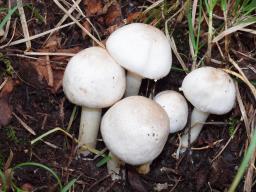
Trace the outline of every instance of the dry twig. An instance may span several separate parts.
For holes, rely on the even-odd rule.
[[[26,17],[24,12],[22,0],[17,0],[17,4],[20,16],[20,17],[22,28],[24,35],[24,36],[26,40],[25,43],[26,41],[26,46],[27,50],[30,50],[31,48],[31,42],[29,38],[29,33],[27,24]]]
[[[63,7],[58,0],[53,0],[58,7],[67,15],[78,25],[78,28],[79,26],[82,30],[84,32],[90,37],[100,46],[104,48],[105,46],[97,39],[85,28],[81,25],[77,19],[76,19]]]

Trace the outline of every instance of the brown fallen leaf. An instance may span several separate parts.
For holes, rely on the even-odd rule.
[[[104,35],[108,36],[112,33],[119,28],[121,27],[118,25],[113,25],[109,27],[105,30]]]
[[[58,69],[54,70],[53,69],[54,77],[54,82],[51,90],[52,90],[53,93],[57,93],[59,89],[60,89],[62,85],[62,81],[64,73],[64,70]]]
[[[33,190],[33,186],[29,183],[24,183],[21,187],[22,190],[26,192],[32,192]]]
[[[37,77],[38,79],[38,81],[42,86],[46,80],[47,83],[49,87],[50,86],[52,85],[48,83],[50,82],[48,71],[49,73],[49,66],[47,69],[47,65],[49,65],[49,58],[48,58],[45,56],[40,56],[38,60],[34,60],[30,62],[32,68],[36,70]]]
[[[12,117],[12,107],[9,103],[9,96],[12,92],[16,83],[14,80],[10,79],[8,79],[6,83],[2,89],[1,88],[0,97],[0,127],[5,126],[9,123]]]
[[[0,98],[0,127],[5,126],[10,122],[12,115],[12,108],[9,104],[7,97],[2,97],[4,98]]]
[[[8,96],[13,90],[16,83],[16,82],[11,79],[8,79],[5,84],[3,88],[2,88],[0,93],[0,97]]]
[[[111,5],[108,9],[106,14],[104,18],[105,18],[105,24],[108,26],[116,25],[120,25],[122,20],[121,15],[121,9],[119,4],[115,3],[116,4]]]
[[[84,0],[84,4],[86,7],[86,15],[89,16],[98,14],[102,13],[103,9],[103,5],[101,1],[102,0]]]
[[[146,16],[141,13],[143,12],[132,12],[134,13],[129,13],[127,19],[127,23],[131,23],[139,20],[144,20],[145,17]]]
[[[61,37],[56,33],[54,34],[49,38],[44,46],[44,49],[54,50],[60,47],[61,41]]]

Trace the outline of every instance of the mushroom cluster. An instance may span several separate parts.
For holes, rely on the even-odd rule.
[[[159,93],[152,99],[141,96],[137,96],[139,91],[141,80],[145,78],[157,80],[167,75],[170,71],[172,63],[172,58],[170,45],[168,40],[162,31],[152,26],[140,23],[135,23],[124,26],[118,29],[110,35],[106,42],[106,49],[97,47],[88,48],[76,54],[69,62],[64,73],[63,84],[63,89],[65,94],[69,101],[82,107],[78,144],[80,146],[86,145],[95,148],[99,127],[104,142],[111,154],[112,158],[108,163],[109,172],[116,168],[117,172],[119,168],[117,162],[122,161],[129,164],[137,166],[147,167],[147,171],[140,171],[147,174],[149,164],[161,153],[167,140],[169,134],[181,131],[186,126],[188,117],[188,106],[186,99],[195,107],[191,116],[192,133],[183,135],[180,142],[183,148],[188,147],[189,143],[193,143],[198,136],[203,126],[210,113],[217,114],[225,114],[231,110],[235,102],[235,87],[232,78],[222,70],[211,67],[202,67],[193,71],[186,76],[180,89],[183,91],[185,97],[176,91],[170,90],[163,91]],[[106,111],[101,120],[101,108],[111,107]],[[83,151],[82,155],[88,155],[89,151]],[[125,69],[128,71],[125,76]]]
[[[86,145],[94,148],[95,146],[101,119],[101,109],[109,107],[121,99],[126,91],[126,96],[133,95],[137,95],[139,88],[141,79],[145,77],[153,79],[158,79],[163,77],[169,73],[172,59],[170,46],[168,41],[163,32],[152,26],[140,23],[133,23],[120,28],[113,33],[107,40],[107,49],[96,47],[87,48],[76,54],[69,62],[64,73],[63,84],[63,89],[65,94],[69,101],[82,107],[78,142],[78,146]],[[126,78],[123,67],[130,71]],[[85,151],[81,153],[86,156],[89,152]],[[131,85],[132,81],[137,83]],[[131,88],[136,86],[136,89]],[[133,78],[140,76],[140,78]]]

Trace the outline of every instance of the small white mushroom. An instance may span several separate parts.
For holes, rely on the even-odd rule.
[[[104,141],[108,149],[117,157],[124,162],[133,165],[140,165],[152,162],[161,152],[167,140],[169,133],[169,119],[166,113],[162,108],[162,107],[152,100],[141,96],[131,96],[119,101],[108,110],[102,118],[101,127],[101,133]]]
[[[204,123],[210,114],[215,114],[220,115],[228,113],[234,106],[236,94],[234,82],[230,76],[222,70],[211,67],[202,67],[193,71],[187,75],[183,81],[181,89],[186,97],[191,103],[195,107],[192,112],[191,121],[191,129],[190,142],[193,143],[197,138],[202,128]],[[185,148],[188,147],[188,134],[184,134],[181,139],[181,146]]]
[[[73,57],[72,57],[67,66],[64,74],[63,83],[63,89],[65,94],[71,103],[82,106],[79,134],[79,146],[86,144],[92,147],[95,147],[101,118],[101,108],[109,107],[117,101],[123,96],[125,89],[125,72],[123,68],[115,62],[105,49],[98,47],[90,47],[78,53]],[[88,152],[83,152],[84,156],[88,154]]]
[[[125,96],[130,96],[138,94],[142,79],[147,78],[155,80],[162,78],[168,74],[171,68],[172,62],[172,57],[170,45],[168,40],[162,31],[150,25],[145,24],[141,23],[133,23],[128,25],[121,27],[111,34],[106,43],[107,49],[112,57],[123,67],[128,70],[126,86],[126,91]]]
[[[159,93],[154,97],[154,100],[167,112],[170,122],[170,133],[174,133],[179,131],[183,129],[185,126],[187,122],[188,114],[188,106],[186,101],[184,97],[179,93],[175,91],[170,90],[166,90]]]

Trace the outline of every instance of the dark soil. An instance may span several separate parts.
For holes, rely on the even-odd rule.
[[[61,179],[62,183],[66,184],[73,179],[78,179],[75,184],[74,191],[114,191],[118,192],[133,191],[156,191],[156,186],[160,184],[165,188],[161,191],[223,191],[229,187],[241,162],[244,149],[247,144],[247,139],[244,124],[242,123],[231,142],[218,158],[211,162],[229,139],[234,128],[230,125],[231,120],[239,120],[241,115],[238,105],[228,114],[224,116],[210,116],[207,122],[222,122],[222,124],[206,124],[199,138],[193,147],[198,148],[208,146],[208,148],[198,150],[190,149],[178,159],[173,157],[178,147],[178,134],[170,135],[167,143],[162,153],[152,164],[150,173],[146,175],[139,175],[132,166],[127,165],[123,168],[126,174],[125,179],[120,181],[112,181],[106,170],[106,165],[99,167],[95,166],[103,157],[93,159],[93,154],[88,159],[76,158],[76,144],[60,132],[56,132],[44,138],[44,142],[40,141],[33,145],[30,144],[31,140],[56,127],[67,128],[74,105],[65,98],[62,88],[53,89],[47,85],[47,79],[41,78],[30,60],[12,55],[21,53],[26,49],[24,44],[3,49],[2,53],[7,55],[13,66],[15,71],[11,78],[16,82],[14,89],[8,96],[8,100],[13,112],[24,122],[36,132],[35,136],[26,131],[20,121],[13,114],[9,123],[0,127],[0,165],[3,170],[12,151],[13,155],[9,168],[24,162],[36,162],[47,166],[54,170]],[[36,167],[28,166],[27,168],[17,169],[14,174],[16,185],[27,189],[31,187],[36,191],[58,191],[58,187],[52,174]],[[113,19],[106,13],[98,13],[89,16],[104,40],[109,34],[108,30],[110,26],[120,26],[122,19],[127,18],[129,14],[140,11],[139,6],[145,5],[145,1],[121,1],[121,14]],[[28,23],[31,34],[36,34],[53,28],[64,14],[52,1],[33,1],[32,6],[36,8],[41,15],[47,15],[47,24],[42,24],[35,20]],[[178,91],[186,72],[173,69],[169,75],[156,83],[148,80],[143,80],[140,94],[146,96],[157,93],[163,90],[170,89]],[[87,37],[82,37],[81,30],[74,26],[63,29],[58,35],[62,40],[60,48],[65,49],[77,47],[81,49],[92,45],[92,41]],[[51,64],[53,69],[63,71],[69,57],[62,59],[53,56]],[[240,89],[243,99],[255,107],[252,96],[244,84],[240,84]],[[78,137],[79,111],[71,127],[70,132],[74,137]],[[32,50],[36,51],[42,48],[45,40],[44,36],[32,42]],[[181,52],[189,54],[187,42],[177,40],[177,44],[182,44]],[[22,38],[21,27],[18,23],[15,39]],[[185,23],[172,23],[178,28],[187,30]],[[173,36],[186,39],[187,35],[176,31]],[[104,143],[100,141],[96,148],[100,150],[105,148]],[[174,58],[173,67],[181,68],[178,61]],[[35,18],[26,7],[27,18]],[[3,74],[0,79],[2,83],[7,75]],[[4,71],[5,66],[1,62],[1,70]],[[223,140],[214,146],[214,141]],[[7,6],[1,0],[1,6]],[[81,7],[85,10],[85,6],[81,2]],[[242,183],[238,191],[242,191]],[[190,66],[189,58],[186,65]],[[253,43],[248,42],[248,48]],[[255,185],[251,191],[256,191]],[[18,16],[14,15],[13,21]],[[110,19],[106,23],[105,18]],[[250,79],[255,78],[252,74]]]

